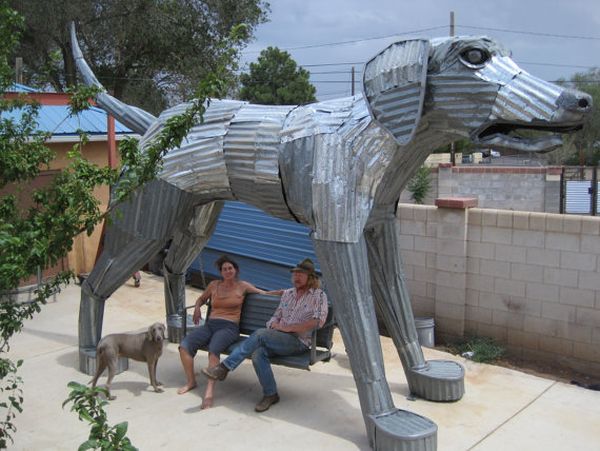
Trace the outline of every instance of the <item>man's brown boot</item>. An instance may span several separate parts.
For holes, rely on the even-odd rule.
[[[223,381],[226,377],[229,371],[229,369],[222,363],[214,367],[210,368],[204,368],[200,371],[204,374],[209,378],[215,380]]]
[[[269,409],[271,405],[276,404],[280,399],[277,393],[276,394],[267,396],[264,396],[260,402],[255,406],[255,411],[258,412],[263,412]]]

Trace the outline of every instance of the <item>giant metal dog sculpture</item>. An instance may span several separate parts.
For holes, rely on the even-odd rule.
[[[82,370],[86,370],[88,356],[99,339],[105,299],[169,240],[173,239],[165,263],[165,289],[169,336],[176,336],[184,294],[184,273],[212,233],[224,199],[235,199],[250,203],[277,217],[295,220],[311,227],[314,246],[320,262],[353,371],[370,443],[374,449],[435,449],[437,428],[429,419],[395,408],[385,376],[375,313],[378,309],[396,345],[412,393],[430,400],[459,400],[464,391],[462,366],[452,362],[425,360],[418,342],[411,306],[400,260],[395,213],[401,190],[433,149],[466,136],[483,145],[534,151],[550,150],[561,143],[557,136],[528,139],[508,136],[516,128],[564,132],[578,129],[592,104],[589,96],[536,79],[516,66],[507,52],[490,38],[451,38],[432,41],[417,39],[398,42],[383,50],[365,66],[362,95],[302,106],[262,106],[234,100],[212,101],[201,124],[191,129],[183,146],[166,154],[162,173],[125,204],[107,232],[104,251],[82,288],[79,338]],[[156,118],[103,93],[97,96],[97,103],[142,136],[142,147],[160,130],[166,119],[185,110],[186,104],[169,109]],[[78,67],[87,83],[99,85],[78,49],[73,29],[73,45]]]

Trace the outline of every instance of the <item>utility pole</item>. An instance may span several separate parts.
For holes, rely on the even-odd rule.
[[[23,58],[21,57],[16,57],[15,64],[15,82],[18,84],[23,84]]]
[[[351,71],[351,95],[354,96],[355,94],[355,68],[356,67],[352,66]]]
[[[451,37],[455,35],[455,20],[454,11],[450,11],[450,23],[449,36]],[[454,140],[450,145],[450,155],[451,165],[454,166],[456,165],[455,150],[455,145]]]

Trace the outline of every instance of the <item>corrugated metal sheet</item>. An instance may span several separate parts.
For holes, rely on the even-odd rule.
[[[279,172],[279,158],[280,134],[286,114],[294,107],[288,106],[268,106],[245,104],[232,121],[224,142],[224,150],[225,160],[233,193],[236,199],[252,203],[263,210],[283,219],[293,219],[285,203]]]
[[[101,134],[107,134],[107,114],[99,108],[93,107],[74,116],[69,116],[69,106],[42,105],[38,110],[39,114],[37,119],[39,131],[52,133],[53,136],[75,136],[78,129],[79,129],[90,135]],[[1,117],[17,120],[21,117],[22,110],[19,109],[8,112],[2,112]],[[115,120],[115,132],[125,134],[133,133],[132,131],[119,122]]]
[[[589,191],[591,188],[593,182],[589,181],[566,181],[566,198],[565,213],[576,214],[591,214],[591,196]]]
[[[96,96],[96,101],[99,106],[103,108],[135,132],[143,135],[156,119],[153,115],[139,108],[123,103],[118,99],[108,94],[99,82],[87,63],[84,58],[77,40],[74,22],[71,22],[70,28],[71,44],[71,48],[76,65],[86,84],[92,86],[96,86],[102,88],[102,92]]]
[[[206,247],[198,258],[190,265],[193,271],[203,271],[207,274],[215,277],[220,276],[214,262],[221,254],[227,254],[236,260],[240,266],[241,272],[240,277],[262,288],[277,289],[291,286],[289,269],[304,258],[309,257],[316,263],[317,271],[320,271],[309,235],[310,231],[307,227],[297,223],[276,218],[266,214],[255,208],[239,202],[226,202],[214,232]]]
[[[366,65],[363,77],[363,86],[374,117],[392,133],[399,144],[403,145],[409,143],[413,136],[420,118],[423,104],[429,52],[429,42],[424,40],[402,41],[394,44],[381,52]]]
[[[305,137],[311,137],[317,134],[326,133],[333,133],[349,118],[355,101],[355,97],[347,97],[338,99],[311,104],[296,108],[289,113],[285,119],[283,129],[281,132],[281,141],[284,143]]]
[[[245,102],[236,101],[212,101],[205,113],[203,122],[193,127],[179,148],[172,150],[164,156],[163,169],[158,177],[183,190],[197,194],[217,197],[230,195],[230,186],[223,151],[223,142],[231,120]],[[170,118],[184,112],[190,104],[181,104],[162,113],[159,118],[159,122],[163,124]],[[148,134],[142,139],[142,145],[148,142]],[[153,137],[157,129],[151,126]]]

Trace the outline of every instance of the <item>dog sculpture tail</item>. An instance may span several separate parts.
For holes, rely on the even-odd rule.
[[[156,117],[149,113],[139,108],[124,103],[107,93],[105,89],[97,79],[84,58],[77,40],[75,26],[74,22],[71,22],[70,29],[72,50],[77,67],[84,80],[85,84],[101,88],[103,92],[99,93],[96,97],[97,104],[135,132],[143,135],[152,123],[156,121]]]

